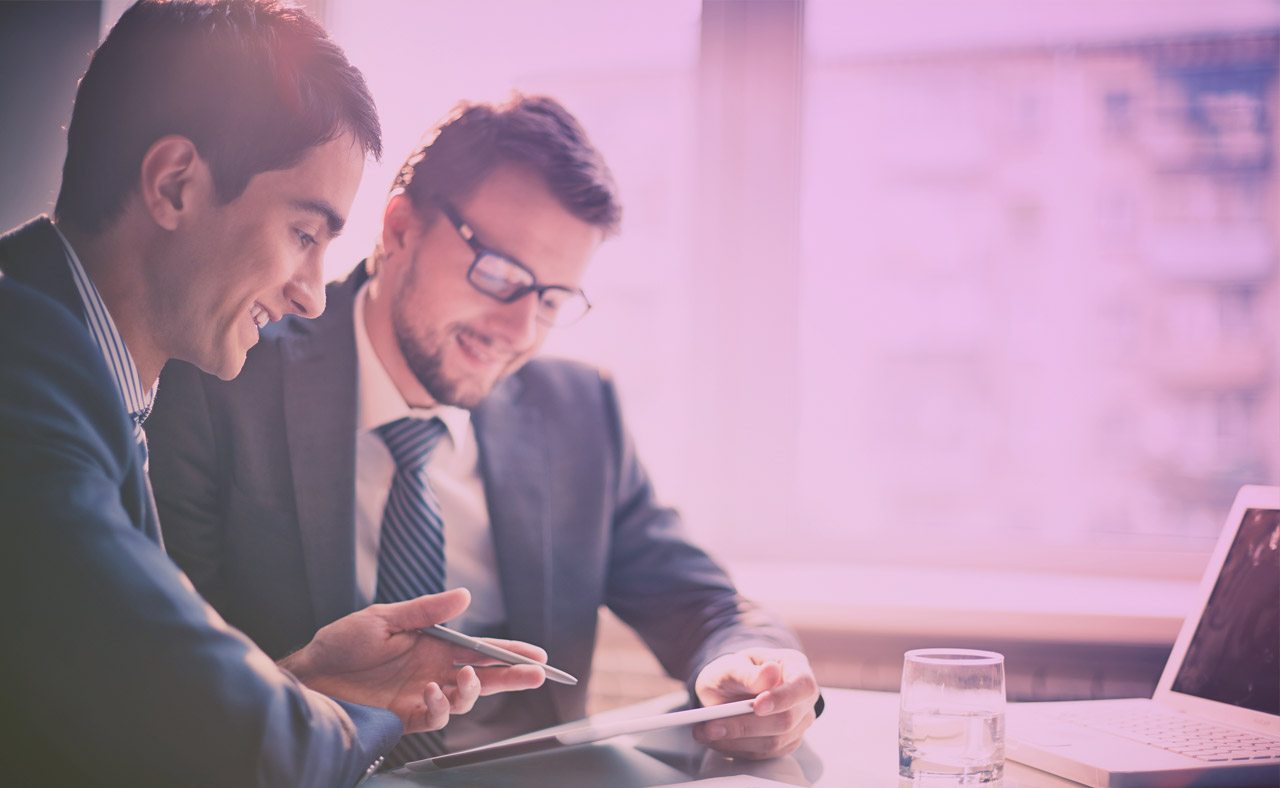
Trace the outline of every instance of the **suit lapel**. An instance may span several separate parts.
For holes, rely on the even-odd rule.
[[[48,217],[41,215],[0,238],[0,271],[52,298],[70,311],[88,328],[82,300],[73,279],[65,247]],[[143,451],[139,449],[135,451],[137,480],[136,485],[137,504],[140,510],[136,526],[163,550],[164,546],[157,510],[149,478],[145,468]]]
[[[551,590],[548,573],[551,562],[550,542],[546,530],[545,492],[548,484],[548,460],[540,422],[526,417],[520,405],[520,382],[512,377],[491,394],[473,414],[479,447],[480,463],[504,602],[512,638],[538,643],[548,643]]]
[[[355,457],[357,376],[352,316],[354,294],[365,277],[358,273],[328,287],[328,308],[319,319],[293,321],[293,331],[281,343],[285,424],[304,562],[317,626],[322,626],[353,611],[358,605],[355,574]]]

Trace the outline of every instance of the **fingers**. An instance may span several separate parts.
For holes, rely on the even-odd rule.
[[[487,696],[501,692],[516,691],[537,688],[545,682],[545,673],[540,667],[527,665],[479,667],[474,669],[481,684],[480,695]]]
[[[482,685],[474,668],[467,666],[459,670],[456,679],[458,683],[444,692],[450,701],[450,713],[456,715],[464,714],[471,711],[476,701],[480,696]]]
[[[429,627],[449,620],[462,614],[470,604],[470,593],[464,588],[457,588],[442,593],[425,595],[406,601],[381,605],[380,613],[394,632],[414,630]]]
[[[757,698],[754,713],[759,716],[769,715],[790,709],[811,709],[819,694],[819,688],[816,679],[806,666],[805,672],[793,673],[780,683],[761,693]]]
[[[695,683],[695,694],[704,705],[714,705],[759,696],[782,681],[785,672],[784,667],[776,658],[768,658],[775,650],[750,649],[719,657],[703,668]]]
[[[406,722],[406,732],[414,732],[438,730],[445,727],[451,715],[459,715],[469,713],[473,708],[475,703],[482,693],[482,685],[475,669],[470,666],[465,666],[456,673],[454,684],[447,684],[443,688],[436,682],[430,682],[424,688],[422,697],[423,708],[414,713],[410,720]]]
[[[794,751],[802,741],[804,733],[815,719],[812,708],[794,707],[783,711],[765,716],[746,715],[703,723],[695,727],[693,736],[696,740],[719,751],[736,756],[756,758],[778,757]]]
[[[450,714],[450,700],[436,682],[431,682],[425,688],[423,694],[423,701],[425,708],[421,715],[421,725],[406,726],[406,732],[416,732],[438,730],[442,728],[447,724]]]
[[[773,736],[721,741],[706,743],[709,747],[730,756],[753,760],[761,760],[789,755],[799,748],[803,741],[803,737],[799,735],[793,736]]]
[[[776,662],[770,661],[758,666],[754,673],[747,676],[745,684],[749,692],[757,695],[773,688],[783,680],[783,670],[782,665]]]
[[[803,741],[803,735],[815,719],[813,705],[819,693],[818,684],[807,661],[801,653],[789,650],[771,650],[748,654],[747,662],[753,667],[744,669],[741,662],[725,662],[725,673],[707,677],[719,681],[721,685],[736,683],[758,693],[752,714],[712,721],[695,726],[693,738],[709,747],[735,757],[754,759],[781,757],[795,751]]]
[[[806,729],[813,719],[813,709],[792,708],[781,712],[766,716],[744,715],[701,723],[694,728],[695,738],[704,743],[720,740],[780,735],[799,729]]]
[[[699,675],[695,685],[696,696],[707,706],[755,696],[757,700],[756,715],[766,715],[792,706],[811,705],[818,696],[818,686],[808,661],[801,652],[790,649],[748,649],[721,657],[707,665]]]

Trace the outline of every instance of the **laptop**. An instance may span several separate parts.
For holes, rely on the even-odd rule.
[[[1007,758],[1093,786],[1280,785],[1280,487],[1244,486],[1238,493],[1197,595],[1197,606],[1183,624],[1153,698],[1012,704],[1007,709]]]

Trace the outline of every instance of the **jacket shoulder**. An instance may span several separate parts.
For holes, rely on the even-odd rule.
[[[65,447],[78,446],[120,455],[119,460],[125,462],[133,444],[131,428],[102,356],[80,319],[62,304],[6,275],[0,278],[0,423],[9,446],[20,453],[44,445],[56,453],[65,452]]]
[[[563,394],[581,393],[587,390],[599,390],[603,385],[612,386],[612,377],[608,372],[592,365],[575,360],[555,358],[532,359],[513,376],[513,380],[520,388],[533,392],[559,393]]]
[[[602,418],[611,423],[619,421],[619,402],[613,376],[607,371],[582,361],[554,358],[533,359],[497,387],[479,408],[485,416],[513,408],[518,411],[526,411],[526,417],[567,418],[577,422],[591,418]]]

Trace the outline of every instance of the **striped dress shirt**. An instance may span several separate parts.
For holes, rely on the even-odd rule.
[[[127,412],[133,424],[135,439],[143,452],[145,471],[147,454],[146,440],[143,423],[151,411],[156,392],[157,383],[147,389],[141,380],[134,361],[116,327],[96,287],[89,277],[71,244],[55,225],[55,229],[66,251],[69,267],[83,306],[89,331],[102,354]]]

